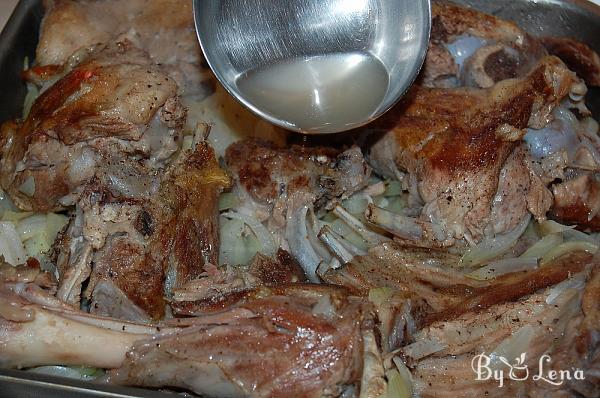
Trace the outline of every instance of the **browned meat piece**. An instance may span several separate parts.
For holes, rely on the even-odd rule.
[[[587,45],[570,38],[548,37],[540,39],[550,54],[557,56],[562,59],[569,68],[574,71],[585,81],[588,86],[600,86],[600,58],[598,54]]]
[[[46,13],[42,25],[35,61],[41,66],[63,64],[76,51],[101,43],[106,43],[119,37],[124,36],[136,43],[139,47],[148,52],[155,63],[163,65],[178,82],[184,91],[197,90],[204,78],[201,69],[202,55],[197,41],[193,24],[192,2],[188,0],[85,0],[81,1],[67,0],[46,0]]]
[[[439,87],[443,88],[456,86],[459,73],[459,68],[451,54],[443,45],[430,42],[424,65],[420,77],[420,83],[428,87]]]
[[[77,215],[72,221],[66,233],[59,241],[57,262],[61,275],[58,298],[71,303],[78,303],[82,283],[92,273],[86,292],[92,300],[91,312],[137,320],[160,319],[165,312],[165,297],[170,298],[173,290],[199,277],[207,264],[216,264],[218,252],[218,196],[229,183],[229,179],[218,166],[212,149],[205,143],[199,143],[192,152],[183,155],[163,173],[151,175],[157,182],[145,184],[147,191],[141,195],[138,191],[133,197],[128,191],[109,190],[110,184],[97,179],[90,184],[78,205]],[[129,176],[143,181],[148,170],[138,168],[137,173]],[[106,180],[118,178],[108,174]]]
[[[500,172],[497,191],[492,203],[491,224],[493,231],[509,231],[516,227],[522,220],[524,214],[530,213],[538,220],[544,219],[549,208],[553,201],[552,195],[548,189],[544,180],[538,176],[534,163],[525,146],[521,145],[515,149],[506,161]]]
[[[338,396],[346,388],[357,384],[361,375],[362,350],[361,325],[364,315],[360,303],[336,292],[317,294],[283,290],[283,295],[266,292],[227,308],[231,316],[219,315],[220,325],[205,323],[202,318],[191,318],[191,326],[182,332],[136,344],[121,368],[111,373],[109,379],[114,382],[134,385],[179,387],[209,396],[247,396],[276,397],[292,393],[297,396],[318,397],[323,395]],[[319,303],[328,301],[321,311]],[[241,311],[246,315],[234,316]]]
[[[327,283],[343,286],[358,295],[367,295],[370,289],[384,287],[407,293],[408,298],[426,303],[418,317],[425,324],[440,320],[451,319],[471,310],[488,308],[496,304],[514,300],[565,280],[571,275],[581,271],[591,263],[591,255],[582,252],[561,258],[539,269],[523,273],[507,274],[490,281],[480,281],[466,277],[458,268],[460,257],[445,250],[415,247],[389,242],[371,249],[366,256],[358,256],[341,268],[329,271],[321,278]]]
[[[366,186],[370,175],[370,170],[359,148],[353,147],[343,152],[327,148],[308,148],[296,146],[289,148],[278,148],[269,143],[252,140],[247,140],[232,144],[226,151],[225,160],[229,170],[233,173],[236,184],[234,190],[240,198],[242,205],[235,210],[241,213],[250,214],[259,221],[267,223],[267,227],[276,239],[279,246],[289,251],[300,264],[311,282],[319,282],[315,272],[320,260],[310,247],[306,231],[307,214],[326,206],[334,200],[347,197]]]
[[[460,262],[460,256],[450,253],[446,250],[423,248],[401,245],[391,242],[372,248],[366,256],[357,257],[340,269],[328,271],[322,278],[327,283],[346,287],[356,294],[365,296],[371,288],[385,287],[400,291],[406,292],[425,301],[428,306],[426,312],[430,313],[444,310],[461,302],[472,294],[474,290],[486,284],[462,276],[454,267]]]
[[[507,394],[514,396],[552,396],[560,391],[568,396],[576,392],[587,397],[595,397],[599,392],[594,371],[597,367],[597,351],[600,347],[596,329],[588,327],[594,322],[591,314],[585,310],[585,302],[589,300],[590,290],[595,289],[593,280],[584,285],[590,268],[597,268],[597,264],[589,263],[581,272],[575,273],[560,284],[517,301],[504,302],[482,310],[475,308],[452,319],[433,323],[415,334],[413,343],[402,348],[403,356],[413,368],[416,392],[425,397],[482,396],[503,397]],[[542,380],[536,380],[533,376],[539,373],[540,357],[545,354],[550,355],[551,363],[544,362],[544,376],[549,369],[573,371],[578,368],[591,376],[591,381],[586,375],[585,380],[566,380],[558,385],[552,385]],[[498,388],[500,381],[491,378],[486,381],[477,381],[472,367],[475,356],[483,353],[492,358],[491,362],[482,361],[481,365],[504,370],[503,388]],[[528,367],[529,373],[525,380],[515,381],[509,379],[510,368],[499,360],[498,356],[504,356],[506,361],[512,365]],[[523,363],[514,363],[524,352]]]
[[[413,185],[410,191],[424,203],[420,219],[440,225],[447,237],[448,243],[463,237],[472,242],[479,241],[484,234],[505,232],[530,211],[539,219],[543,219],[550,205],[548,195],[539,178],[535,178],[529,169],[527,155],[523,156],[518,178],[529,186],[526,193],[499,187],[501,171],[529,127],[539,128],[546,125],[551,112],[579,81],[558,58],[548,57],[543,60],[527,78],[505,80],[488,89],[434,89],[415,87],[404,102],[369,128],[388,132],[370,149],[370,164],[382,175],[393,177],[402,176],[402,172],[407,172]],[[527,203],[527,212],[522,206],[511,210],[516,213],[510,222],[491,221],[494,208],[501,208],[505,200],[513,203],[519,200]],[[510,170],[512,175],[518,170]]]
[[[162,166],[180,146],[181,131],[185,118],[185,110],[178,99],[176,83],[151,62],[145,53],[137,49],[127,40],[94,50],[82,62],[46,91],[36,100],[27,119],[20,126],[8,125],[3,129],[1,166],[2,172],[0,183],[21,209],[33,211],[53,211],[73,204],[80,189],[105,162],[117,163],[120,156],[144,161],[151,167]]]
[[[106,382],[152,387],[175,387],[206,396],[257,397],[278,397],[285,394],[304,397],[339,396],[346,390],[369,384],[367,377],[377,374],[370,369],[378,356],[377,347],[370,351],[373,340],[373,321],[370,316],[371,306],[351,297],[342,289],[323,286],[299,285],[277,289],[264,288],[246,292],[243,299],[239,299],[217,312],[193,318],[176,319],[153,326],[113,320],[49,304],[50,298],[41,294],[25,294],[27,288],[11,290],[10,286],[0,285],[0,366],[5,367],[27,367],[57,364],[73,365],[82,364],[110,369]],[[364,351],[373,356],[366,359]]]
[[[290,149],[278,148],[269,143],[250,140],[233,143],[227,150],[225,158],[228,168],[233,172],[241,187],[249,194],[251,199],[260,204],[270,207],[275,211],[286,210],[282,205],[293,193],[301,191],[313,195],[316,207],[321,207],[332,199],[347,196],[366,186],[370,171],[359,149],[355,147],[343,152],[330,148],[305,148],[293,145]]]
[[[432,2],[432,29],[430,43],[430,50],[425,63],[422,84],[432,87],[446,87],[460,85],[486,88],[504,79],[526,75],[546,53],[542,45],[514,23],[471,9],[445,2]]]
[[[213,265],[205,265],[205,272],[201,277],[190,281],[182,286],[174,289],[171,305],[174,313],[180,315],[190,315],[198,312],[200,308],[209,308],[214,306],[218,303],[222,304],[229,298],[248,290],[262,286],[273,287],[305,282],[306,278],[302,269],[296,261],[285,250],[279,249],[274,259],[257,253],[249,266],[242,265],[220,269]]]
[[[597,177],[590,173],[585,173],[565,181],[565,182],[553,185],[554,203],[550,213],[552,217],[565,224],[576,225],[578,229],[596,232],[600,231],[600,182]]]

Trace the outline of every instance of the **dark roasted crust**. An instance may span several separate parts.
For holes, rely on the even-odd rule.
[[[574,225],[579,229],[585,231],[597,232],[600,231],[600,214],[596,213],[592,218],[591,215],[598,211],[600,200],[600,183],[592,174],[584,174],[553,186],[553,192],[555,200],[553,206],[550,211],[550,216],[563,224]]]
[[[597,53],[585,44],[570,38],[546,37],[541,39],[542,43],[550,54],[557,56],[563,60],[571,70],[572,70],[585,81],[588,86],[600,86],[600,58]]]

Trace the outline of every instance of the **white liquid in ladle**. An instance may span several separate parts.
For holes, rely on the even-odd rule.
[[[389,76],[383,64],[376,58],[368,54],[360,53],[344,53],[303,58],[274,64],[241,74],[236,81],[239,90],[253,105],[266,114],[289,123],[307,133],[330,133],[347,130],[349,125],[365,121],[372,117],[384,99],[389,85]]]

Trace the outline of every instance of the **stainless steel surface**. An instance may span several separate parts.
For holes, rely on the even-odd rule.
[[[463,0],[455,2],[474,7],[506,19],[513,20],[534,35],[545,35],[568,36],[581,40],[600,52],[600,7],[583,0]],[[18,78],[23,66],[23,59],[26,55],[33,59],[42,12],[42,0],[21,0],[15,12],[0,36],[0,122],[20,115],[26,91],[25,86]],[[55,377],[35,375],[22,371],[12,370],[0,370],[0,397],[23,398],[45,397],[50,398],[111,396],[116,397],[146,397],[173,396],[169,394],[146,390],[138,390],[117,386],[110,387],[81,382],[70,381]],[[588,98],[596,119],[600,119],[600,106],[593,106],[600,104],[600,89],[591,89]],[[327,140],[331,141],[333,136],[325,136]]]
[[[37,398],[41,397],[48,398],[86,398],[95,397],[118,398],[171,398],[180,396],[173,393],[169,393],[149,390],[130,388],[120,386],[95,384],[63,378],[12,370],[0,370],[0,397],[21,398]]]
[[[278,62],[297,58],[339,53],[370,53],[382,62],[390,75],[390,84],[384,99],[369,119],[346,127],[348,129],[362,125],[382,114],[396,102],[414,81],[424,60],[430,28],[430,0],[293,0],[283,1],[261,0],[194,0],[196,27],[206,59],[219,80],[230,93],[255,113],[275,124],[289,129],[298,130],[290,121],[280,120],[268,109],[260,108],[243,95],[236,85],[236,79],[245,72]]]

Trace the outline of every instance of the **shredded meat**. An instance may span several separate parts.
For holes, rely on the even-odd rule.
[[[249,193],[251,198],[259,203],[276,207],[280,201],[299,191],[308,192],[315,196],[316,207],[322,206],[332,199],[347,196],[366,186],[370,171],[359,149],[355,147],[342,153],[332,148],[306,148],[295,146],[289,149],[277,148],[270,143],[248,140],[232,144],[227,150],[225,159],[230,170],[234,173],[242,188]]]

